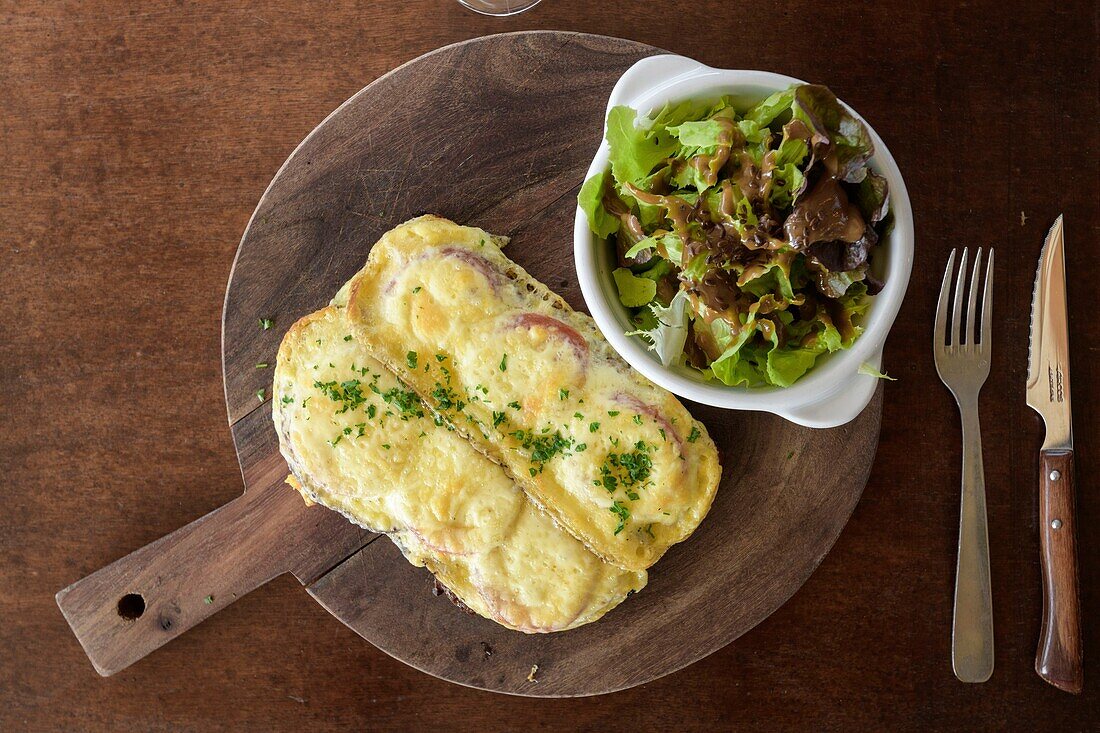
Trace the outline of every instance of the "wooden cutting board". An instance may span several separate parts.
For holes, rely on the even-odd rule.
[[[812,431],[770,415],[688,406],[707,426],[721,451],[724,473],[717,499],[701,528],[651,569],[649,585],[597,623],[554,635],[523,635],[459,610],[445,598],[433,596],[431,574],[408,564],[389,539],[357,528],[321,506],[309,507],[282,482],[287,473],[270,419],[270,369],[256,369],[256,363],[273,363],[281,336],[296,319],[326,304],[338,287],[360,268],[379,235],[408,218],[430,212],[512,237],[507,254],[578,309],[585,310],[572,263],[572,226],[577,190],[600,139],[606,98],[619,75],[636,61],[660,50],[629,41],[585,34],[540,32],[497,35],[448,46],[416,59],[372,83],[331,114],[291,155],[265,192],[242,239],[230,277],[223,315],[223,367],[229,419],[244,478],[245,494],[227,505],[57,593],[59,606],[98,671],[105,676],[119,671],[275,576],[292,572],[323,607],[381,650],[427,673],[461,684],[510,694],[579,697],[637,685],[682,668],[733,641],[776,610],[805,582],[837,538],[862,492],[878,443],[882,392],[856,420],[842,428]],[[273,328],[262,330],[260,319],[274,319]]]

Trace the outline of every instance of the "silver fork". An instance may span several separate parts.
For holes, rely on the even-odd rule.
[[[962,309],[967,272],[968,249],[963,248],[950,314],[950,332],[948,328],[948,311],[956,251],[951,250],[937,305],[933,347],[937,372],[954,397],[960,410],[963,443],[960,522],[952,637],[952,664],[955,675],[963,682],[984,682],[991,677],[994,665],[993,628],[989,553],[984,476],[978,406],[979,391],[989,375],[991,355],[992,285],[994,253],[989,249],[981,307],[981,322],[977,342],[974,336],[982,252],[978,247],[971,276],[964,328]]]

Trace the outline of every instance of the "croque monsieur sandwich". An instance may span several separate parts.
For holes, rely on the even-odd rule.
[[[460,602],[479,615],[515,630],[531,633],[561,631],[595,621],[647,583],[646,568],[695,529],[711,504],[720,474],[716,450],[706,431],[672,395],[654,386],[619,360],[592,324],[502,254],[503,239],[429,215],[415,219],[386,234],[373,249],[367,264],[337,295],[331,305],[296,322],[284,338],[276,361],[272,415],[283,453],[302,494],[370,530],[387,533],[412,564],[427,567]]]

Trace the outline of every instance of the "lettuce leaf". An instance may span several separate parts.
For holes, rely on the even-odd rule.
[[[707,269],[707,253],[696,254],[683,269],[683,274],[687,279],[700,281],[706,273]]]
[[[636,276],[627,268],[617,268],[612,273],[619,295],[620,300],[624,306],[631,308],[644,306],[653,300],[656,294],[656,283],[654,279]]]
[[[710,187],[703,173],[694,165],[688,165],[681,166],[671,180],[679,188],[692,188],[701,193]]]
[[[649,348],[657,353],[664,366],[670,366],[682,355],[688,332],[688,299],[685,291],[680,289],[666,308],[655,301],[649,304],[649,308],[657,323],[656,327],[630,332],[625,335],[641,335],[649,343]]]
[[[745,113],[744,118],[761,127],[767,127],[782,114],[790,109],[794,98],[794,87],[775,93],[758,103]]]
[[[869,170],[867,175],[859,184],[855,200],[866,220],[872,226],[885,219],[889,212],[888,186],[885,178]]]
[[[793,205],[797,192],[801,190],[804,182],[804,174],[795,163],[789,163],[776,168],[773,173],[773,183],[769,195],[770,201],[774,207],[781,210],[788,208]]]
[[[726,352],[711,364],[709,372],[727,386],[755,386],[765,383],[761,369],[750,358],[746,358],[738,351]]]
[[[821,352],[818,348],[804,347],[795,349],[783,348],[773,348],[768,354],[766,364],[768,382],[773,385],[783,387],[790,386],[812,368]]]
[[[705,120],[684,122],[679,125],[667,128],[668,132],[676,137],[684,147],[707,149],[717,147],[721,142],[721,136],[724,128],[715,118]]]
[[[662,124],[646,129],[636,125],[637,111],[627,106],[616,106],[608,113],[606,138],[609,144],[611,168],[616,181],[621,184],[627,182],[640,186],[656,167],[678,151],[680,144],[676,137],[668,132]]]
[[[889,381],[897,381],[896,378],[890,377],[889,375],[874,368],[871,364],[864,362],[857,368],[857,373]]]
[[[640,253],[654,249],[657,245],[657,238],[653,236],[649,236],[640,240],[626,251],[623,255],[625,259],[630,260],[634,258]]]
[[[686,100],[675,103],[668,103],[649,121],[643,120],[643,126],[655,128],[663,128],[674,127],[689,121],[705,120],[727,109],[732,110],[732,101],[730,97],[724,96],[713,102],[702,100]]]
[[[647,278],[656,282],[666,275],[672,272],[674,268],[671,262],[657,256],[653,261],[652,265],[642,272],[636,273],[640,277]]]
[[[603,205],[603,197],[605,190],[607,171],[596,174],[588,179],[582,186],[578,195],[578,202],[581,208],[586,214],[590,229],[600,238],[606,238],[619,231],[620,220],[608,212]]]
[[[678,235],[671,233],[661,237],[660,242],[664,247],[670,261],[678,266],[682,266],[683,252],[683,241]]]
[[[790,272],[777,260],[766,265],[764,269],[758,272],[746,270],[750,277],[743,276],[737,280],[741,290],[747,292],[759,298],[772,294],[787,301],[792,301],[795,297],[794,290],[790,278]]]
[[[858,184],[867,174],[866,164],[874,152],[874,146],[869,133],[863,124],[846,110],[828,88],[820,85],[802,85],[795,88],[792,110],[794,117],[803,121],[813,130],[826,130],[837,158],[839,180]]]

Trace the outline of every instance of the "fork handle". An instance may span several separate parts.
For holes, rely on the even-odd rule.
[[[952,639],[952,664],[955,675],[963,682],[975,683],[987,681],[992,674],[994,663],[994,646],[989,551],[983,463],[977,401],[976,396],[972,403],[960,403],[963,441],[963,454],[959,540]]]
[[[1035,663],[1036,672],[1047,682],[1062,690],[1076,694],[1083,690],[1083,674],[1077,555],[1073,450],[1043,450],[1040,455],[1040,486],[1039,505],[1041,557],[1044,597],[1042,628]]]

